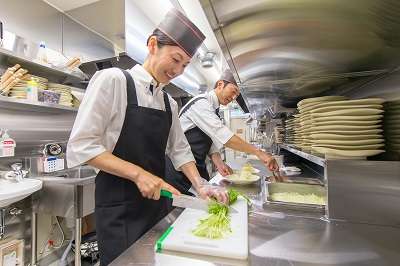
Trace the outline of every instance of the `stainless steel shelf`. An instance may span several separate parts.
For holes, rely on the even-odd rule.
[[[63,80],[67,80],[71,82],[78,82],[85,81],[85,74],[80,75],[72,73],[57,69],[53,67],[41,64],[23,56],[15,53],[6,49],[0,47],[0,61],[3,60],[7,61],[10,65],[19,64],[24,68],[28,70],[32,74],[46,78],[53,82],[62,82]]]
[[[79,108],[70,107],[57,104],[44,103],[40,102],[34,102],[22,99],[17,99],[9,97],[4,96],[0,96],[0,109],[14,110],[27,111],[41,112],[52,113],[56,113],[77,112]]]
[[[297,155],[305,159],[323,167],[325,167],[325,159],[308,153],[300,150],[294,147],[290,146],[286,144],[280,144],[279,146],[284,149]]]

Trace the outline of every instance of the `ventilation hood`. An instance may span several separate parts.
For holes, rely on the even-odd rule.
[[[268,107],[277,106],[277,103],[286,107],[294,107],[297,101],[303,98],[327,94],[342,84],[365,77],[381,75],[390,71],[399,65],[400,49],[400,2],[395,0],[360,0],[346,1],[342,0],[330,1],[296,0],[199,0],[226,58],[228,65],[234,70],[250,109],[259,113],[265,113]]]

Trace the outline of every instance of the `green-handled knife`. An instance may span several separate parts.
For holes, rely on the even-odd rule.
[[[185,195],[182,194],[178,196],[171,193],[171,192],[162,189],[160,193],[160,196],[172,199],[172,205],[176,207],[187,208],[202,210],[203,210],[207,212],[210,201],[206,200],[196,197]],[[233,213],[237,213],[238,211],[231,207],[229,207],[229,211]]]

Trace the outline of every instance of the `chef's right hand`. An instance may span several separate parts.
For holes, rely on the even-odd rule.
[[[279,172],[279,166],[278,164],[272,155],[259,150],[256,155],[259,159],[261,161],[265,164],[266,168],[272,172]]]
[[[175,195],[180,195],[181,193],[176,189],[172,186],[160,178],[154,175],[147,171],[143,170],[138,173],[138,174],[134,181],[139,189],[140,192],[144,198],[152,199],[155,200],[159,200],[160,196],[160,193],[161,189],[166,190],[170,192]]]

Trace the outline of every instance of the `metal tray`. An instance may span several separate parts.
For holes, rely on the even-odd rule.
[[[275,201],[271,199],[270,194],[278,192],[296,192],[302,194],[308,193],[306,194],[314,193],[314,194],[326,196],[326,191],[325,187],[319,184],[290,183],[274,182],[266,182],[266,192],[267,194],[265,203],[263,204],[264,208],[268,207],[269,209],[284,210],[290,209],[291,210],[305,211],[325,213],[325,205],[314,204],[296,203],[291,202]]]

